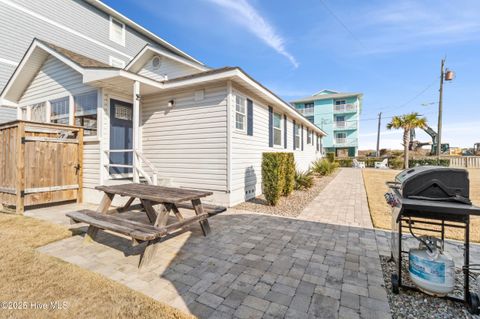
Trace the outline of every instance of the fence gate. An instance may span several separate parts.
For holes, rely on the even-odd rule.
[[[5,208],[15,207],[16,213],[23,213],[25,206],[37,205],[74,200],[82,202],[83,133],[83,129],[76,127],[53,124],[38,123],[22,121],[16,121],[0,125],[0,204]]]

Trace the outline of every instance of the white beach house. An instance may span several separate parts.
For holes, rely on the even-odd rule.
[[[125,63],[111,59],[100,59],[93,50],[77,50],[62,42],[34,38],[5,85],[1,95],[0,112],[14,109],[16,118],[30,121],[60,123],[81,126],[85,128],[83,171],[84,201],[97,202],[100,197],[94,187],[103,184],[123,182],[125,179],[214,191],[213,203],[231,206],[261,194],[261,160],[263,151],[287,151],[294,152],[298,170],[306,170],[312,161],[321,156],[321,139],[325,133],[277,96],[238,67],[209,68],[171,45],[147,42],[140,51]],[[125,37],[126,25],[133,29],[131,21],[97,1],[88,1],[85,6],[95,3],[95,10],[103,9],[98,19],[108,19],[107,28],[112,28],[112,21],[118,21],[118,38],[128,42],[129,37]]]

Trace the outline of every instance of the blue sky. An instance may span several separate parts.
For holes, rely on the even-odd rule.
[[[480,62],[480,0],[438,0],[410,1],[304,0],[300,1],[274,0],[129,0],[119,1],[107,0],[106,3],[163,38],[211,67],[239,66],[288,101],[311,94],[325,88],[341,91],[364,93],[360,140],[360,149],[375,148],[377,112],[382,111],[385,117],[415,111],[424,114],[432,127],[436,130],[440,59],[446,55],[448,67],[457,73],[455,80],[445,84],[444,102],[443,141],[455,146],[472,147],[474,142],[480,142]],[[386,118],[382,126],[381,147],[400,148],[401,133],[385,131]],[[418,132],[418,139],[429,141],[428,136]],[[421,104],[436,102],[427,106]]]

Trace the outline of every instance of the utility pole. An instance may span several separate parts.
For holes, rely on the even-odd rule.
[[[444,71],[445,59],[444,57],[441,61],[440,85],[439,92],[439,100],[438,121],[438,125],[437,129],[438,131],[437,146],[436,153],[438,158],[440,158],[441,152],[441,148],[442,142],[441,138],[442,128],[442,122],[443,100],[443,91],[444,75]]]
[[[379,150],[380,142],[380,138],[381,120],[382,113],[381,111],[378,115],[378,127],[377,136],[376,153],[376,157],[380,157],[380,148]]]

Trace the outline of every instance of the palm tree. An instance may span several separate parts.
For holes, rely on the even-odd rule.
[[[409,168],[409,155],[410,133],[410,129],[420,128],[424,128],[426,125],[427,119],[415,112],[412,113],[399,116],[394,116],[391,121],[391,122],[387,124],[387,129],[403,129],[403,135],[404,157],[404,167],[405,169]]]

